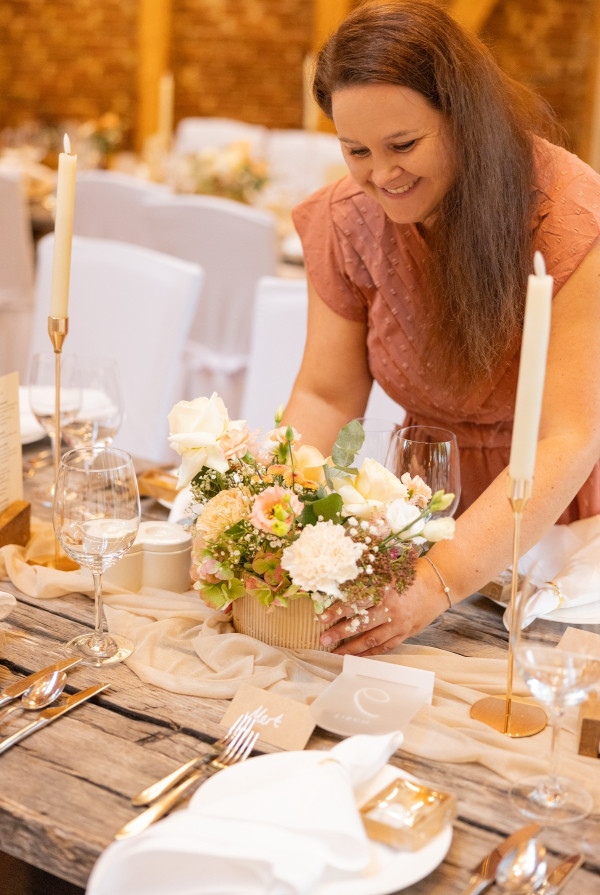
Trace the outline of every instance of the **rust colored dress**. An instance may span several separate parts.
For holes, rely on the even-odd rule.
[[[519,363],[519,346],[508,364],[499,371],[493,383],[474,387],[468,397],[459,399],[433,379],[430,371],[436,359],[426,356],[427,309],[423,300],[426,245],[415,226],[392,223],[375,200],[365,194],[349,176],[316,192],[294,210],[294,221],[303,243],[307,272],[321,298],[342,317],[368,323],[367,347],[370,372],[392,399],[406,410],[405,425],[418,424],[447,427],[457,434],[461,459],[462,493],[460,511],[468,506],[508,464]],[[600,175],[566,150],[538,141],[538,157],[543,154],[535,188],[540,194],[534,245],[544,256],[548,273],[554,277],[554,294],[559,291],[600,236]],[[565,523],[600,513],[600,461],[573,501],[557,521]]]

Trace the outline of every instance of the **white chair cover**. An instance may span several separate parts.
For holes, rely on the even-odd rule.
[[[32,231],[21,176],[18,171],[2,170],[0,174],[0,376],[17,370],[23,382],[26,371],[33,304],[34,272],[34,257]]]
[[[247,142],[250,146],[252,154],[260,158],[264,157],[267,137],[267,129],[260,125],[256,125],[234,119],[211,117],[188,117],[180,120],[176,128],[173,146],[173,155],[181,155],[201,152],[208,149],[223,148],[235,142],[242,141]]]
[[[112,356],[118,362],[125,408],[125,420],[113,443],[133,454],[157,461],[177,460],[167,441],[168,433],[167,416],[174,403],[182,397],[179,391],[179,362],[198,303],[204,276],[201,267],[144,248],[120,242],[75,236],[73,240],[70,291],[69,331],[63,351],[70,354]],[[50,233],[38,243],[38,271],[32,353],[52,351],[47,331],[54,235]]]
[[[241,418],[247,420],[251,430],[260,427],[265,431],[273,427],[275,411],[281,403],[286,404],[290,396],[302,359],[306,337],[308,296],[306,280],[298,279],[292,280],[276,277],[263,277],[257,283],[252,324],[249,364],[241,409]],[[385,393],[378,383],[374,381],[365,415],[374,418],[402,422],[406,411]],[[278,344],[285,346],[281,351],[275,349]]]
[[[148,246],[147,224],[144,212],[144,202],[148,198],[170,192],[165,185],[150,182],[126,173],[108,170],[94,170],[78,173],[76,185],[73,229],[75,234],[87,237],[113,239],[139,245]]]
[[[323,186],[343,176],[348,173],[339,142],[335,135],[296,129],[274,129],[269,132],[266,155],[269,166],[270,183],[269,188],[270,192],[282,191],[294,203]]]
[[[152,234],[152,248],[198,264],[204,269],[205,277],[201,306],[193,321],[183,363],[183,396],[188,399],[211,395],[214,390],[221,395],[233,419],[239,415],[241,396],[247,364],[255,286],[261,276],[273,274],[276,268],[275,220],[272,215],[231,200],[207,196],[185,195],[151,200],[146,207],[147,222]]]

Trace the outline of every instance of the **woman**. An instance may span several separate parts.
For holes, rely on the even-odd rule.
[[[296,209],[294,219],[304,245],[309,287],[309,324],[304,359],[285,415],[306,440],[327,452],[341,424],[364,413],[373,378],[408,412],[405,424],[442,425],[458,433],[464,494],[453,540],[438,542],[418,564],[416,583],[400,597],[396,593],[370,611],[359,635],[348,640],[347,606],[341,618],[331,609],[327,618],[339,622],[322,636],[323,644],[338,643],[337,652],[367,655],[387,652],[423,628],[447,608],[478,589],[510,565],[514,523],[506,486],[527,278],[535,249],[541,250],[554,281],[552,324],[533,493],[522,522],[521,547],[526,551],[555,523],[600,513],[600,176],[571,154],[542,138],[557,134],[544,103],[503,75],[486,49],[439,8],[419,0],[361,5],[328,41],[317,60],[314,93],[323,111],[333,119],[351,176],[316,193]]]

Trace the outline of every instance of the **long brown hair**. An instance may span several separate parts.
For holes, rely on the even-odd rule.
[[[483,43],[465,31],[446,12],[426,0],[394,0],[390,2],[367,2],[356,9],[331,36],[318,55],[313,88],[315,98],[326,115],[332,119],[332,93],[358,84],[389,83],[417,90],[443,115],[456,159],[456,178],[442,202],[427,241],[431,250],[427,272],[431,297],[437,372],[459,388],[493,373],[518,334],[522,322],[527,278],[532,266],[532,223],[536,199],[532,186],[534,178],[533,132],[561,142],[562,133],[545,101],[503,73]]]

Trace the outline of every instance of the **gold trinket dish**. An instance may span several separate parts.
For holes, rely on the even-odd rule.
[[[402,777],[398,777],[361,807],[360,811],[368,836],[372,839],[401,850],[414,851],[422,847],[431,839],[440,832],[447,823],[451,822],[456,812],[456,802],[454,796],[431,788],[420,782]]]

